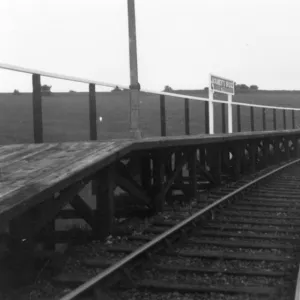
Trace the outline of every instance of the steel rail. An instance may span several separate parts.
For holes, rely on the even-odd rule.
[[[121,85],[117,84],[98,81],[76,77],[59,74],[53,73],[37,70],[25,68],[9,64],[0,63],[0,69],[2,69],[24,73],[33,74],[37,74],[46,77],[53,78],[70,81],[96,85],[114,88],[118,87],[125,90],[130,90],[130,87],[126,85]],[[214,103],[224,104],[228,105],[228,101],[220,100],[211,100],[207,98],[175,93],[166,92],[162,92],[148,89],[140,89],[140,92],[148,93],[149,94],[160,95],[177,98],[186,99],[186,98],[191,100],[207,102],[211,101]],[[264,105],[236,102],[233,101],[231,104],[233,105],[249,107],[261,108],[270,109],[285,110],[296,111],[300,111],[300,108]]]
[[[79,296],[83,293],[92,288],[101,281],[107,278],[141,255],[153,248],[170,236],[180,230],[187,225],[193,222],[201,216],[203,215],[220,204],[242,192],[246,189],[250,187],[272,175],[290,166],[300,162],[300,158],[283,165],[255,179],[223,197],[179,223],[153,239],[149,242],[143,245],[136,250],[131,253],[130,254],[102,272],[89,280],[72,291],[59,300],[72,300]]]

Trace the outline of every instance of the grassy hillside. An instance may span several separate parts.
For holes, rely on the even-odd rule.
[[[43,97],[44,138],[45,142],[89,140],[88,102],[88,93],[69,94],[57,93],[50,97]],[[32,112],[32,94],[25,94],[18,96],[7,94],[0,94],[0,144],[20,143],[33,142]],[[104,140],[115,138],[124,138],[129,137],[129,92],[97,93],[97,115],[103,117],[103,123],[98,121],[98,138]],[[234,101],[260,104],[300,107],[300,91],[259,91],[248,93],[240,93],[234,96]],[[154,136],[160,134],[159,96],[146,94],[141,94],[141,126],[145,136]],[[176,135],[184,133],[184,101],[177,98],[166,97],[167,123],[167,135]],[[191,129],[192,134],[204,133],[204,103],[200,101],[191,101],[190,107]],[[242,108],[242,127],[243,131],[250,130],[249,108]],[[221,105],[215,105],[215,132],[221,132]],[[256,130],[262,129],[262,118],[260,109],[255,109]],[[207,97],[207,93],[203,91],[181,91],[179,92],[202,97]],[[272,129],[272,114],[270,110],[267,114],[267,123],[268,129]],[[282,114],[278,112],[277,119],[278,126],[282,129]],[[291,127],[291,118],[287,117],[288,127]],[[234,107],[233,115],[236,122],[236,108]],[[300,124],[300,112],[296,116]],[[236,132],[236,123],[233,128]]]

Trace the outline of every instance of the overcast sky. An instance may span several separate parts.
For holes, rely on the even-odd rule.
[[[300,0],[141,0],[136,0],[136,10],[139,80],[142,87],[150,89],[160,90],[166,85],[179,89],[198,89],[208,85],[208,74],[212,73],[232,79],[239,83],[256,84],[263,89],[300,89],[300,20],[299,16]],[[0,62],[102,81],[129,85],[129,71],[127,7],[127,0],[0,0],[0,33],[1,37]],[[22,91],[31,91],[31,76],[3,70],[0,70],[0,90],[9,92],[16,88]],[[87,90],[87,86],[82,84],[72,84],[66,81],[46,79],[42,83],[53,84],[53,91],[74,89],[79,90]]]

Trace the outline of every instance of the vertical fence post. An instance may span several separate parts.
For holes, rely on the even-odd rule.
[[[190,123],[189,106],[189,99],[187,98],[185,98],[185,103],[184,101],[185,109],[185,133],[186,135],[190,135]]]
[[[232,95],[228,95],[228,116],[227,120],[228,124],[228,133],[232,133],[233,131],[233,126],[232,109]]]
[[[266,131],[266,108],[263,108],[262,111],[262,115],[263,127],[263,131]]]
[[[95,84],[89,84],[89,114],[90,132],[90,140],[97,140],[97,120],[96,101],[96,97]]]
[[[226,133],[226,113],[225,108],[226,110],[225,105],[225,103],[223,103],[221,104],[222,114],[222,133]],[[228,117],[228,121],[229,123],[229,119]]]
[[[254,120],[254,107],[251,106],[250,109],[250,117],[251,127],[251,131],[255,131]]]
[[[166,136],[166,118],[165,101],[165,97],[164,95],[160,95],[160,111],[161,127],[161,136]]]
[[[292,110],[292,128],[295,129],[295,110]]]
[[[241,132],[241,109],[240,105],[237,105],[237,131],[240,132]]]
[[[286,130],[287,129],[286,116],[286,111],[287,110],[283,109],[283,129]]]
[[[32,76],[33,92],[32,98],[33,102],[33,122],[34,138],[34,142],[37,143],[43,143],[43,123],[42,108],[42,104],[41,83],[41,76],[37,74],[33,74]]]
[[[209,134],[209,104],[206,100],[205,103],[205,107],[204,111],[205,115],[204,117],[205,123],[205,133],[208,134]]]
[[[273,127],[275,131],[277,128],[276,112],[276,109],[273,109]]]

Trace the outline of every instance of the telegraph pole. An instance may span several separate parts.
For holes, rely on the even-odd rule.
[[[136,139],[141,139],[141,134],[139,121],[140,109],[139,97],[140,85],[138,81],[138,74],[137,51],[136,33],[135,14],[135,5],[134,0],[127,0],[128,8],[128,17],[129,39],[129,44],[130,66],[130,128],[131,136]]]

